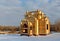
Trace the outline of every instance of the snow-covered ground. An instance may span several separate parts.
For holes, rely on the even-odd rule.
[[[0,41],[60,41],[60,33],[57,33],[55,32],[51,34],[46,36],[28,36],[30,37],[26,36],[21,36],[18,34],[0,34]]]

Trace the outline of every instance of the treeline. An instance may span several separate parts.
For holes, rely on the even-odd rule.
[[[19,26],[1,26],[0,24],[0,31],[19,31]]]
[[[20,27],[18,26],[1,26],[0,24],[0,31],[9,31],[13,32],[20,31]],[[50,25],[50,29],[51,31],[60,32],[60,20],[57,20],[55,23]]]
[[[60,32],[60,19],[59,19],[54,23],[56,24],[52,24],[50,28],[51,28],[51,31]]]

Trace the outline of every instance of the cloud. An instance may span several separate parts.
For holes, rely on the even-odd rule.
[[[50,18],[50,19],[52,23],[52,19],[54,23],[58,18],[60,19],[60,15],[59,17],[60,14],[59,15],[60,11],[60,5],[59,7],[60,3],[59,5],[60,1],[58,0],[53,0],[52,2],[51,0],[51,4],[50,2],[48,6],[47,4],[47,9],[45,9],[46,12]]]
[[[21,4],[21,1],[17,0],[0,0],[0,5],[9,6],[15,6]]]
[[[21,1],[17,0],[0,0],[0,25],[19,25],[19,23],[18,23],[20,19],[18,18],[21,17],[22,14],[19,14],[23,12],[21,11],[23,8],[21,5]]]
[[[0,25],[17,25],[15,26],[19,25],[20,22],[22,18],[23,18],[26,11],[26,10],[30,11],[39,9],[43,11],[49,18],[51,21],[52,22],[53,22],[58,18],[60,18],[60,13],[59,15],[60,11],[60,0],[0,0]]]
[[[29,1],[25,1],[25,3],[24,3],[26,7],[25,6],[25,11],[27,7],[27,10],[34,10],[39,9],[43,11],[49,18],[52,24],[53,23],[59,18],[60,18],[60,13],[59,15],[60,11],[60,0],[33,0],[35,1],[31,0],[27,0]]]

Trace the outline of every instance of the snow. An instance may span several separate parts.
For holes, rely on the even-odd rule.
[[[0,34],[0,41],[60,41],[60,33],[57,33],[55,32],[48,35],[44,36],[28,36],[30,37],[26,36],[20,36],[20,34]]]

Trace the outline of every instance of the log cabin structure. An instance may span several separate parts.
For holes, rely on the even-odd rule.
[[[20,34],[23,35],[27,35],[31,36],[32,35],[37,35],[35,36],[40,35],[46,35],[50,33],[50,23],[49,19],[42,11],[38,10],[34,11],[28,11],[30,12],[27,11],[25,15],[25,17],[22,21],[21,19],[20,28]]]

